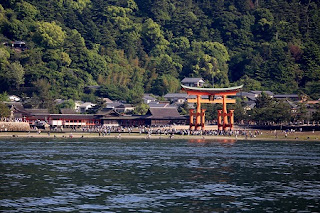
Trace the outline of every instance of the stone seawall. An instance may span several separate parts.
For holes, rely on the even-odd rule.
[[[28,123],[24,122],[0,122],[0,130],[1,132],[8,131],[30,131],[30,127]]]

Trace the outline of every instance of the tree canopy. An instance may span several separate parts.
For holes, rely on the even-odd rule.
[[[320,27],[319,1],[312,0],[308,1],[288,0],[271,1],[259,0],[223,1],[133,0],[109,1],[97,0],[58,1],[54,0],[13,0],[1,2],[0,7],[0,93],[5,92],[41,96],[40,87],[46,81],[49,85],[45,91],[50,99],[57,98],[90,100],[97,96],[123,100],[139,104],[143,93],[152,93],[159,95],[180,90],[180,81],[185,77],[203,77],[208,85],[220,87],[245,84],[244,90],[271,90],[276,93],[304,93],[315,99],[320,98]],[[27,48],[22,49],[10,47],[13,41],[24,41]],[[88,86],[101,86],[100,90],[89,94],[84,90]]]

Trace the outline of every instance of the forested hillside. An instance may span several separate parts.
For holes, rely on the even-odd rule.
[[[293,93],[306,94],[313,98],[320,98],[320,3],[316,0],[153,0],[3,0],[0,6],[0,93],[5,92],[38,98],[40,107],[46,107],[54,98],[73,99],[80,99],[93,102],[96,96],[125,100],[130,103],[139,103],[144,92],[160,95],[180,91],[180,81],[185,77],[202,77],[216,87],[220,87],[244,84],[245,90],[271,90],[277,93]],[[27,47],[24,51],[7,45],[14,41],[24,41]],[[85,86],[102,86],[97,90],[86,90]]]

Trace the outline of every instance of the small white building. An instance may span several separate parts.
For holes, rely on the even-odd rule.
[[[84,113],[89,109],[95,106],[97,104],[94,104],[90,102],[87,102],[80,104],[76,110],[81,113]]]
[[[202,87],[204,84],[205,83],[203,79],[201,78],[184,78],[181,82],[182,84],[186,86],[197,87]]]
[[[111,99],[107,98],[103,98],[103,102],[106,104],[114,103],[113,102]]]
[[[9,100],[12,102],[18,102],[22,99],[21,98],[15,95],[9,95]]]
[[[148,104],[152,102],[156,102],[157,99],[151,94],[144,94],[143,98],[142,98],[145,104]]]

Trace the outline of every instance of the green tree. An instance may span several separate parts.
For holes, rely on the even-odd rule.
[[[261,87],[261,82],[253,79],[249,77],[246,75],[245,75],[240,79],[239,80],[236,84],[239,85],[244,85],[244,86],[243,90],[248,91],[257,90],[261,90],[262,86]]]
[[[66,34],[58,24],[54,21],[50,22],[51,23],[42,21],[41,22],[37,22],[37,26],[36,31],[37,37],[40,41],[43,46],[51,48],[56,48],[62,46],[66,37]]]
[[[206,120],[210,121],[217,120],[217,114],[219,113],[216,111],[222,109],[222,105],[220,104],[203,104],[203,109],[206,109]]]
[[[103,86],[99,89],[98,93],[100,97],[106,97],[111,99],[112,100],[126,100],[128,91],[127,92],[127,88],[121,85],[109,84]]]
[[[234,107],[234,119],[237,123],[238,122],[244,121],[248,119],[248,115],[245,111],[244,109],[243,102],[240,102],[242,101],[238,99]]]
[[[183,37],[177,37],[173,39],[170,43],[170,48],[171,46],[172,51],[178,54],[182,54],[189,50],[190,48],[190,42],[188,38],[181,36]]]
[[[180,81],[171,75],[165,74],[161,76],[153,82],[152,91],[152,93],[158,95],[162,96],[168,93],[174,93],[180,90]]]
[[[8,92],[2,92],[4,93],[0,93],[0,101],[9,101],[9,97],[7,93]]]
[[[70,109],[74,109],[75,107],[75,101],[71,99],[67,100],[57,106],[59,109],[65,108]]]
[[[290,105],[286,102],[282,101],[276,101],[263,92],[261,95],[257,97],[256,101],[256,105],[254,109],[253,110],[253,119],[258,122],[261,123],[269,123],[274,122],[280,124],[284,123],[282,122],[287,122],[291,120],[291,109]]]
[[[149,105],[145,104],[146,103],[141,103],[136,106],[135,107],[134,112],[133,110],[133,114],[138,115],[145,115],[147,112],[149,108]]]
[[[169,74],[177,78],[182,70],[182,65],[178,63],[173,61],[173,60],[169,55],[165,54],[164,55],[160,55],[160,56],[155,58],[156,68],[157,73],[161,75],[164,74]]]
[[[7,85],[12,89],[19,89],[20,87],[20,85],[24,84],[24,76],[25,72],[23,67],[22,66],[19,61],[17,61],[6,65],[3,69],[3,77]]]
[[[189,106],[187,101],[186,100],[183,104],[178,107],[178,110],[181,115],[189,115]]]
[[[8,118],[9,117],[11,113],[7,105],[2,102],[0,102],[0,119],[3,120],[4,118]]]
[[[4,48],[0,48],[0,88],[6,89],[5,88],[7,87],[7,75],[9,63],[8,59],[10,58],[10,53]]]
[[[51,92],[50,91],[51,85],[48,81],[47,79],[43,78],[42,79],[38,79],[37,81],[33,83],[37,90],[39,100],[38,105],[38,107],[42,108],[46,108],[49,109],[50,112],[52,112],[56,109],[53,108],[55,107],[54,104]]]
[[[311,42],[306,44],[306,45],[303,49],[303,53],[301,61],[301,65],[302,69],[304,72],[303,80],[303,84],[306,84],[307,82],[314,81],[319,81],[320,79],[320,47],[319,45],[314,43],[315,42]]]
[[[11,17],[11,20],[7,21],[2,28],[3,28],[3,33],[9,38],[13,40],[22,40],[27,37],[28,37],[29,31],[26,24],[22,21],[15,19],[17,18]]]
[[[193,58],[192,60],[197,64],[193,64],[193,71],[197,77],[203,75],[219,86],[228,86],[229,82],[227,74],[228,72],[228,67],[227,62],[230,58],[227,50],[224,45],[217,42],[211,42],[205,41],[207,42],[192,42],[192,54],[189,56]]]
[[[256,105],[252,112],[253,118],[256,121],[260,123],[263,122],[272,122],[273,114],[273,112],[274,100],[265,93],[263,91],[256,99]]]
[[[155,20],[160,23],[163,24],[167,21],[171,19],[171,14],[174,9],[174,7],[171,3],[170,5],[170,1],[166,0],[155,0],[152,5],[151,10],[152,15],[154,19]]]
[[[84,8],[88,7],[89,4],[90,6],[91,0],[66,0],[64,1],[63,1],[65,5],[70,7],[75,10],[77,10],[81,12]]]
[[[63,52],[59,49],[47,49],[44,53],[43,57],[43,61],[46,62],[53,62],[57,64],[57,66],[61,67],[62,66],[69,66],[71,64],[72,60],[70,58],[68,53]]]
[[[256,108],[266,108],[272,106],[273,102],[273,99],[264,92],[263,92],[256,98],[255,103],[256,101]]]
[[[320,108],[319,103],[316,107],[316,111],[317,112],[313,113],[312,118],[313,121],[317,121],[319,124],[320,120]]]
[[[5,24],[7,20],[5,12],[5,10],[1,4],[0,5],[0,32],[2,32],[3,25]]]
[[[275,122],[278,123],[282,124],[284,122],[289,122],[291,119],[291,110],[290,106],[287,102],[281,101],[277,101],[279,102],[276,102],[272,109],[273,113],[272,117],[270,119]]]
[[[162,53],[166,50],[169,43],[165,38],[161,29],[159,25],[151,19],[149,18],[143,23],[142,28],[142,37],[143,43],[147,52],[153,52],[153,55],[158,55]]]
[[[259,8],[254,12],[255,18],[256,20],[254,33],[256,34],[257,38],[266,40],[270,40],[274,34],[274,18],[270,10],[266,8]]]
[[[302,102],[303,103],[299,103],[298,105],[298,109],[296,113],[296,117],[294,117],[294,120],[297,121],[302,121],[307,120],[307,108],[306,104]]]
[[[34,6],[31,4],[25,1],[21,1],[23,2],[18,2],[16,6],[17,7],[18,17],[20,19],[25,19],[34,20],[39,13],[40,13],[36,6]]]

